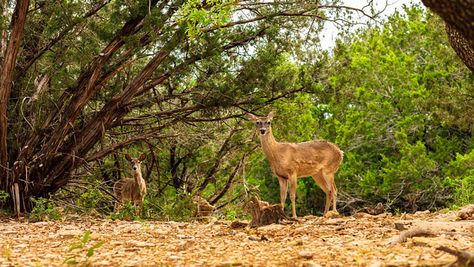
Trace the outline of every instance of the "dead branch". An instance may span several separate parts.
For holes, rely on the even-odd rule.
[[[418,228],[414,228],[416,229],[412,229],[405,231],[403,231],[399,236],[399,237],[394,240],[389,244],[392,245],[392,246],[397,244],[404,243],[408,240],[408,238],[424,236],[422,237],[432,237],[437,235],[432,231],[428,229]]]
[[[472,252],[468,252],[457,250],[445,246],[441,246],[436,249],[448,253],[457,257],[457,260],[449,265],[450,266],[457,266],[462,267],[460,266],[467,267],[474,267],[474,253]]]

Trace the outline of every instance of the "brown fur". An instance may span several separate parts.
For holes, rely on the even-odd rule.
[[[129,201],[133,204],[135,211],[136,215],[140,215],[143,204],[144,198],[147,192],[146,183],[142,176],[141,169],[141,161],[145,159],[145,155],[141,154],[139,158],[133,158],[126,154],[126,158],[131,162],[133,168],[133,178],[123,178],[115,183],[113,189],[116,198],[120,201],[115,204],[115,210],[118,210],[123,202]]]
[[[328,212],[332,200],[334,210],[336,211],[336,207],[337,189],[334,180],[334,176],[342,162],[343,158],[343,153],[336,145],[324,140],[318,140],[299,143],[280,143],[276,141],[272,133],[270,123],[273,118],[272,112],[266,117],[257,117],[252,114],[247,114],[249,120],[256,122],[262,147],[273,171],[278,178],[280,189],[280,193],[281,205],[284,207],[287,195],[288,183],[290,184],[290,195],[293,217],[296,218],[296,212],[295,205],[297,178],[311,176],[314,180],[326,194],[326,200],[324,214]]]

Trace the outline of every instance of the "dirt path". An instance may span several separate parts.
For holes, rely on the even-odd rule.
[[[438,246],[443,245],[462,250],[474,251],[474,221],[470,220],[459,221],[453,212],[446,214],[420,213],[404,217],[387,215],[335,218],[306,217],[296,223],[287,225],[271,225],[255,229],[231,229],[228,222],[223,221],[182,223],[149,221],[141,222],[114,221],[75,217],[69,217],[63,222],[44,222],[32,223],[9,220],[0,222],[0,266],[57,266],[66,265],[66,260],[98,266],[307,266],[442,266],[454,261],[455,257],[436,250]],[[437,234],[433,237],[410,237],[407,242],[394,245],[389,244],[401,233],[394,228],[395,221],[408,228],[420,227],[430,229]],[[90,238],[79,242],[87,230],[91,231]],[[87,258],[87,253],[93,251],[92,255]],[[91,250],[94,245],[98,247]]]

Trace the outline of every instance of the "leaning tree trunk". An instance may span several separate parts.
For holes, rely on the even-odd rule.
[[[0,66],[1,75],[0,76],[0,190],[10,192],[14,201],[14,208],[17,213],[19,210],[19,203],[18,199],[19,195],[18,181],[18,177],[14,177],[10,176],[10,171],[11,167],[9,163],[8,130],[8,106],[13,85],[13,78],[15,65],[24,31],[27,13],[28,12],[29,0],[18,0],[11,20],[11,33],[7,42],[1,40],[2,43],[8,43],[5,50]],[[6,6],[2,6],[2,10],[7,8]],[[6,1],[2,3],[6,5]],[[5,35],[1,37],[7,37]]]
[[[440,0],[422,0],[423,3],[434,12],[438,14],[446,23],[446,29],[451,46],[468,68],[474,73],[474,0],[454,0],[450,1]]]
[[[79,1],[87,11],[82,16],[78,14],[82,9],[62,13],[64,7],[55,1],[35,1],[35,12],[28,12],[29,0],[16,0],[15,10],[10,10],[4,6],[11,1],[0,0],[2,4],[2,28],[7,12],[13,12],[8,29],[0,29],[0,150],[0,190],[10,192],[15,202],[14,208],[16,212],[29,209],[29,200],[33,197],[45,197],[61,188],[71,179],[71,174],[90,160],[99,158],[134,141],[148,139],[160,126],[153,127],[141,136],[113,144],[91,155],[106,133],[123,125],[124,117],[136,107],[133,100],[166,82],[169,78],[188,70],[198,61],[244,46],[272,32],[268,30],[277,17],[289,19],[287,12],[277,12],[243,20],[201,29],[204,34],[215,34],[220,29],[239,27],[235,32],[231,31],[217,38],[209,38],[214,42],[198,44],[199,49],[189,49],[193,41],[186,38],[186,28],[189,23],[176,20],[176,13],[188,2],[184,0],[148,1],[137,1],[135,8],[125,15],[121,26],[98,39],[96,45],[83,60],[72,67],[81,70],[70,75],[62,65],[69,65],[70,61],[57,59],[63,48],[80,39],[82,30],[87,29],[89,20],[101,20],[103,14],[96,15],[111,0]],[[157,118],[165,123],[214,106],[191,102],[179,111],[165,110]],[[141,63],[123,80],[120,76],[138,57]],[[311,12],[315,19],[319,17],[315,6],[292,15],[306,17]],[[37,99],[36,94],[40,95],[49,86],[52,93],[43,99],[53,102],[43,105]],[[57,28],[45,24],[56,24],[50,12],[60,17],[64,14],[65,24]],[[42,64],[51,64],[60,69],[51,72],[42,70]],[[212,181],[215,171],[220,166],[218,161],[208,175],[208,181]],[[63,70],[69,77],[63,81],[54,75]],[[30,28],[24,33],[25,23],[46,23]],[[244,100],[234,100],[232,106],[250,104]],[[203,0],[203,6],[198,8],[212,9],[212,5]],[[91,102],[97,104],[98,110],[87,108]],[[28,81],[39,80],[35,89]],[[8,116],[15,117],[15,122],[8,120]],[[230,178],[225,190],[233,183]],[[269,101],[278,99],[273,94]],[[81,52],[87,50],[77,49],[75,53]],[[245,30],[244,24],[252,25]],[[111,90],[104,92],[109,87],[118,91]],[[294,90],[282,95],[298,92]],[[42,107],[36,109],[34,104]]]

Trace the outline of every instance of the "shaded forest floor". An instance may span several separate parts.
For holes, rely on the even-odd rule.
[[[441,266],[454,262],[457,258],[435,249],[442,245],[465,251],[474,251],[474,220],[461,220],[456,212],[438,213],[419,212],[400,216],[385,214],[374,216],[366,214],[340,218],[305,217],[294,223],[264,226],[256,229],[232,229],[227,221],[210,220],[203,222],[171,222],[149,221],[140,222],[118,221],[70,216],[61,222],[42,222],[32,223],[6,219],[0,220],[0,266],[56,266],[74,262],[84,265],[99,266],[421,266]],[[412,237],[405,241],[397,239],[404,228],[411,229],[417,228],[428,229],[435,235],[428,237]],[[91,233],[88,239],[87,230]]]

